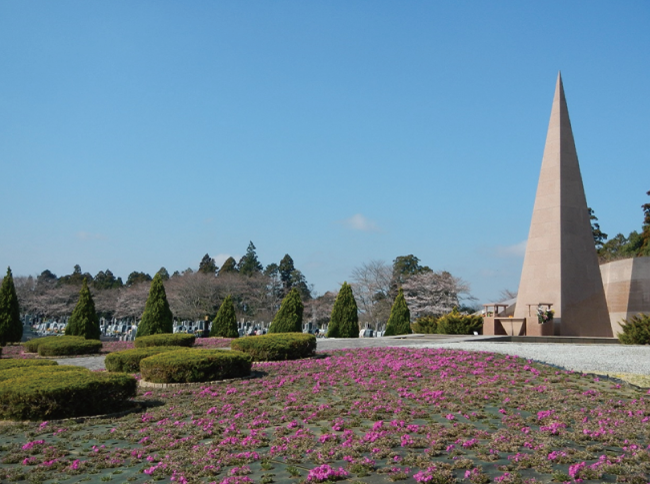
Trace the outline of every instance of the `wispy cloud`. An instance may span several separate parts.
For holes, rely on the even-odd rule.
[[[351,230],[357,231],[370,232],[380,232],[381,230],[377,224],[373,221],[367,218],[361,214],[356,214],[351,217],[340,222],[343,226]]]
[[[497,246],[495,249],[495,255],[499,257],[505,258],[516,257],[522,257],[525,255],[527,240],[525,240],[516,244],[508,246]]]
[[[77,231],[76,237],[80,240],[86,241],[91,240],[107,240],[108,238],[106,235],[97,233],[91,233],[83,231],[79,231],[78,233]]]

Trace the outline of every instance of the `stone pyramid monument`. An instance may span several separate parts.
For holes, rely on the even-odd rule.
[[[604,290],[592,233],[587,205],[562,82],[559,73],[557,81],[539,179],[514,316],[516,318],[527,318],[527,334],[552,334],[566,336],[590,336],[611,337],[612,333]],[[538,303],[551,303],[555,312],[553,328],[547,323],[536,328],[531,314],[536,311]],[[540,331],[541,326],[547,327],[544,331]]]

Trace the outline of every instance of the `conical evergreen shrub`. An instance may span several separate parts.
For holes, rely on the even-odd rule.
[[[221,305],[216,316],[213,321],[210,331],[210,336],[213,337],[236,338],[239,336],[237,325],[235,310],[231,295],[228,295]]]
[[[12,273],[9,267],[0,287],[0,345],[3,346],[10,342],[20,342],[23,334],[23,326],[20,319],[20,313],[19,304],[15,289]]]
[[[100,335],[99,319],[96,313],[94,302],[88,287],[86,278],[84,278],[78,302],[67,324],[65,331],[65,336],[82,336],[87,339],[100,340]]]
[[[327,337],[332,338],[359,338],[358,314],[358,310],[351,286],[344,282],[338,294],[333,307],[328,328]]]
[[[412,333],[410,325],[410,312],[404,297],[403,290],[400,288],[393,305],[391,311],[384,336],[390,336],[408,334]]]
[[[162,279],[160,274],[156,274],[152,281],[142,318],[139,324],[136,337],[152,335],[152,334],[173,333],[173,316],[168,303]]]
[[[269,328],[269,333],[279,333],[302,332],[302,322],[304,306],[301,300],[299,291],[294,287],[282,301],[280,309],[276,314]]]

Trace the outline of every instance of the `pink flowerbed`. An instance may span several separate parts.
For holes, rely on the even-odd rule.
[[[213,386],[142,391],[137,399],[149,405],[141,411],[124,416],[94,420],[0,426],[4,446],[0,447],[0,480],[12,482],[22,479],[76,482],[85,474],[94,481],[149,482],[153,479],[185,483],[212,482],[220,484],[289,482],[304,483],[346,481],[373,483],[382,480],[441,484],[459,482],[475,483],[600,482],[647,483],[650,470],[650,396],[643,390],[586,375],[563,371],[514,357],[440,349],[385,348],[338,351],[310,360],[255,364],[257,378]]]

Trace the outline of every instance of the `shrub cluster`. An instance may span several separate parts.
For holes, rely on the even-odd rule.
[[[254,361],[267,361],[290,360],[309,357],[315,355],[316,345],[316,336],[305,333],[279,333],[277,334],[269,334],[258,336],[253,336],[240,338],[231,342],[231,348],[245,353],[251,356]]]
[[[26,352],[33,353],[37,353],[39,345],[42,344],[57,340],[64,336],[49,336],[47,337],[35,338],[22,343]]]
[[[62,356],[77,355],[96,354],[100,352],[102,348],[102,343],[100,340],[86,339],[82,336],[63,336],[46,342],[42,342],[38,346],[38,354],[41,356]]]
[[[105,366],[108,371],[113,372],[136,373],[140,373],[140,361],[145,358],[161,353],[169,351],[179,350],[179,346],[151,346],[153,347],[140,348],[125,350],[111,353],[106,356],[105,361]]]
[[[80,367],[69,368],[64,366],[50,365],[39,366],[32,365],[22,368],[15,368],[1,371],[0,373],[9,372],[11,377],[0,381],[0,419],[19,420],[40,420],[66,418],[111,413],[122,408],[127,399],[136,396],[136,380],[131,376],[123,374],[96,373]]]
[[[618,333],[617,336],[619,340],[622,344],[629,344],[646,345],[650,344],[650,314],[640,314],[634,316],[628,320],[623,320],[621,325],[622,333]]]
[[[195,335],[191,334],[179,333],[174,334],[170,333],[164,333],[160,334],[156,334],[147,336],[137,337],[134,341],[134,346],[137,348],[143,348],[161,346],[171,346],[190,347],[194,345],[195,341]]]
[[[412,329],[414,333],[425,334],[433,334],[437,333],[437,329],[438,317],[431,315],[423,316],[417,319],[412,325]]]
[[[8,370],[15,368],[32,367],[45,366],[55,366],[59,364],[55,361],[51,360],[29,359],[4,359],[0,361],[0,371]]]
[[[205,382],[242,377],[250,375],[252,360],[250,356],[238,351],[225,350],[181,349],[181,350],[166,352],[143,359],[140,363],[140,369],[143,380],[154,383],[178,383]]]
[[[468,335],[476,332],[480,334],[482,332],[483,322],[482,316],[478,315],[466,315],[459,312],[457,308],[454,308],[451,312],[441,317],[437,323],[437,333],[442,334],[453,334]]]

